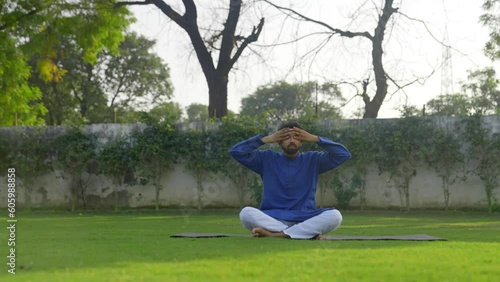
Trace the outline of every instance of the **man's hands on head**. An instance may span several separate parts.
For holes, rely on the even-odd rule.
[[[292,137],[297,140],[301,142],[320,142],[319,136],[311,134],[304,130],[296,127],[290,128],[287,127],[277,131],[270,135],[266,136],[261,139],[264,143],[274,143],[282,141]]]

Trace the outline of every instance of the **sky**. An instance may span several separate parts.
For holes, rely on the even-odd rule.
[[[445,80],[452,81],[448,88],[456,92],[460,90],[460,83],[467,80],[467,71],[492,66],[500,73],[500,63],[489,60],[483,53],[483,47],[489,37],[487,28],[479,22],[479,16],[484,12],[481,7],[483,1],[457,0],[395,0],[395,7],[399,7],[400,14],[396,14],[388,27],[384,42],[384,64],[386,72],[400,85],[411,84],[401,90],[390,83],[388,94],[379,114],[379,118],[391,118],[401,116],[397,109],[404,105],[414,105],[420,108],[427,102],[440,94],[442,89],[442,73],[447,74]],[[373,77],[370,68],[371,61],[369,41],[363,38],[349,39],[333,36],[319,52],[310,52],[324,42],[326,29],[318,25],[298,21],[284,17],[281,12],[267,4],[261,2],[257,5],[245,7],[238,23],[238,34],[248,35],[262,16],[267,20],[258,41],[251,45],[252,50],[247,48],[229,76],[228,95],[228,109],[239,113],[242,98],[251,94],[260,86],[284,79],[290,83],[313,81],[351,82]],[[157,41],[154,51],[168,64],[174,89],[173,101],[185,107],[192,103],[208,104],[208,89],[201,69],[185,32],[171,21],[153,5],[130,7],[138,21],[132,25],[132,30]],[[344,1],[337,0],[291,1],[272,1],[283,6],[291,5],[295,10],[313,19],[322,21],[335,28],[353,31],[369,31],[372,35],[376,24],[376,6],[383,1],[364,1],[360,0]],[[220,28],[224,20],[223,11],[228,1],[215,1],[197,0],[199,18],[198,23],[201,28]],[[357,89],[347,83],[341,83],[341,90],[349,102],[341,107],[345,118],[353,118],[363,105],[362,99],[355,97]],[[450,45],[451,60],[447,68],[443,68],[443,43]],[[308,36],[294,44],[275,44],[287,42],[315,32],[323,32],[322,35]],[[182,14],[182,1],[165,1]],[[369,93],[376,92],[373,85]]]

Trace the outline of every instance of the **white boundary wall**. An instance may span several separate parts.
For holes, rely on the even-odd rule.
[[[181,165],[176,165],[173,171],[168,171],[163,177],[163,189],[160,193],[160,204],[163,206],[192,208],[197,206],[198,197],[195,178]],[[428,208],[437,209],[444,208],[444,198],[441,186],[441,180],[434,171],[427,167],[417,167],[417,174],[412,180],[410,187],[410,208]],[[58,172],[54,172],[39,178],[31,196],[32,207],[69,207],[70,200],[69,181],[62,178]],[[399,192],[391,183],[387,174],[379,174],[377,167],[373,165],[369,170],[366,189],[366,203],[369,208],[398,208],[402,206]],[[468,177],[466,181],[458,181],[450,186],[450,208],[462,209],[467,208],[478,208],[483,209],[487,207],[485,191],[482,182],[476,177]],[[204,182],[202,201],[204,207],[239,207],[238,189],[224,178],[213,174],[211,178]],[[114,188],[111,180],[101,175],[91,175],[86,198],[88,208],[108,208],[114,204],[112,192]],[[138,207],[154,206],[155,201],[155,191],[152,185],[125,185],[119,189],[119,202],[121,206]],[[145,127],[141,125],[129,125],[108,124],[90,126],[85,129],[92,132],[105,132],[109,139],[128,133],[135,129]],[[7,204],[7,177],[0,177],[0,208],[5,208]],[[17,207],[22,208],[25,204],[25,192],[21,180],[22,176],[17,175]],[[500,116],[486,117],[483,124],[489,127],[495,132],[500,132]],[[321,202],[318,195],[318,203],[323,202],[324,206],[335,206],[336,201],[332,190],[327,189]],[[454,122],[454,118],[437,118],[435,122],[442,126],[448,127]],[[256,205],[247,192],[244,205]],[[500,197],[500,187],[494,190],[494,198],[498,201]],[[359,197],[355,197],[351,202],[352,207],[359,206]],[[345,121],[353,125],[362,121],[357,121]],[[327,121],[323,126],[329,126]]]

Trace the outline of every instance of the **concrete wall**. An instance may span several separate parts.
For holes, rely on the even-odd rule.
[[[125,185],[117,189],[109,179],[101,175],[88,175],[88,187],[86,199],[87,208],[105,208],[113,206],[113,190],[118,189],[119,201],[121,206],[139,207],[154,206],[155,192],[152,185]],[[160,195],[162,206],[168,206],[184,208],[191,208],[197,206],[198,196],[195,178],[181,165],[176,165],[173,171],[168,171],[163,177],[162,184],[164,188]],[[440,179],[433,170],[423,165],[417,168],[417,173],[410,186],[410,208],[444,208],[444,198]],[[36,183],[31,196],[32,207],[69,207],[70,197],[69,182],[59,171],[42,176]],[[374,208],[401,208],[401,196],[385,173],[380,174],[376,166],[372,165],[369,170],[366,191],[367,206]],[[238,189],[222,175],[212,175],[203,184],[202,202],[204,207],[239,207]],[[450,208],[486,208],[486,197],[482,182],[477,177],[468,177],[467,181],[458,181],[449,188],[451,193]],[[130,133],[135,130],[142,130],[144,125],[106,125],[91,125],[85,129],[95,133],[101,133],[103,138],[109,140],[121,135]],[[17,175],[17,207],[22,208],[26,206],[25,189],[22,184],[22,175]],[[7,204],[7,182],[5,177],[0,177],[0,207],[5,208]],[[495,132],[500,132],[500,116],[485,117],[484,126],[490,128]],[[326,206],[334,206],[336,201],[332,190],[327,189],[322,200],[317,197],[318,203],[322,202]],[[452,118],[436,118],[435,123],[452,130],[452,125],[456,120]],[[353,126],[365,122],[384,122],[384,120],[370,121],[356,121],[344,121]],[[244,205],[256,205],[247,193]],[[359,196],[351,200],[351,207],[359,206]],[[500,199],[500,189],[494,189],[494,198]],[[51,128],[52,135],[65,129],[59,128]],[[330,122],[324,122],[323,126],[331,126]],[[1,128],[4,130],[13,128]]]

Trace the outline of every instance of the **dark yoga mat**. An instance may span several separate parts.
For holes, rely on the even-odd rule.
[[[391,240],[414,241],[447,241],[443,238],[439,238],[431,236],[424,234],[415,234],[413,235],[393,235],[371,236],[356,236],[340,235],[326,236],[322,236],[323,240]],[[215,233],[181,233],[172,235],[169,237],[176,238],[209,238],[232,237],[253,237],[249,234],[237,234]]]

